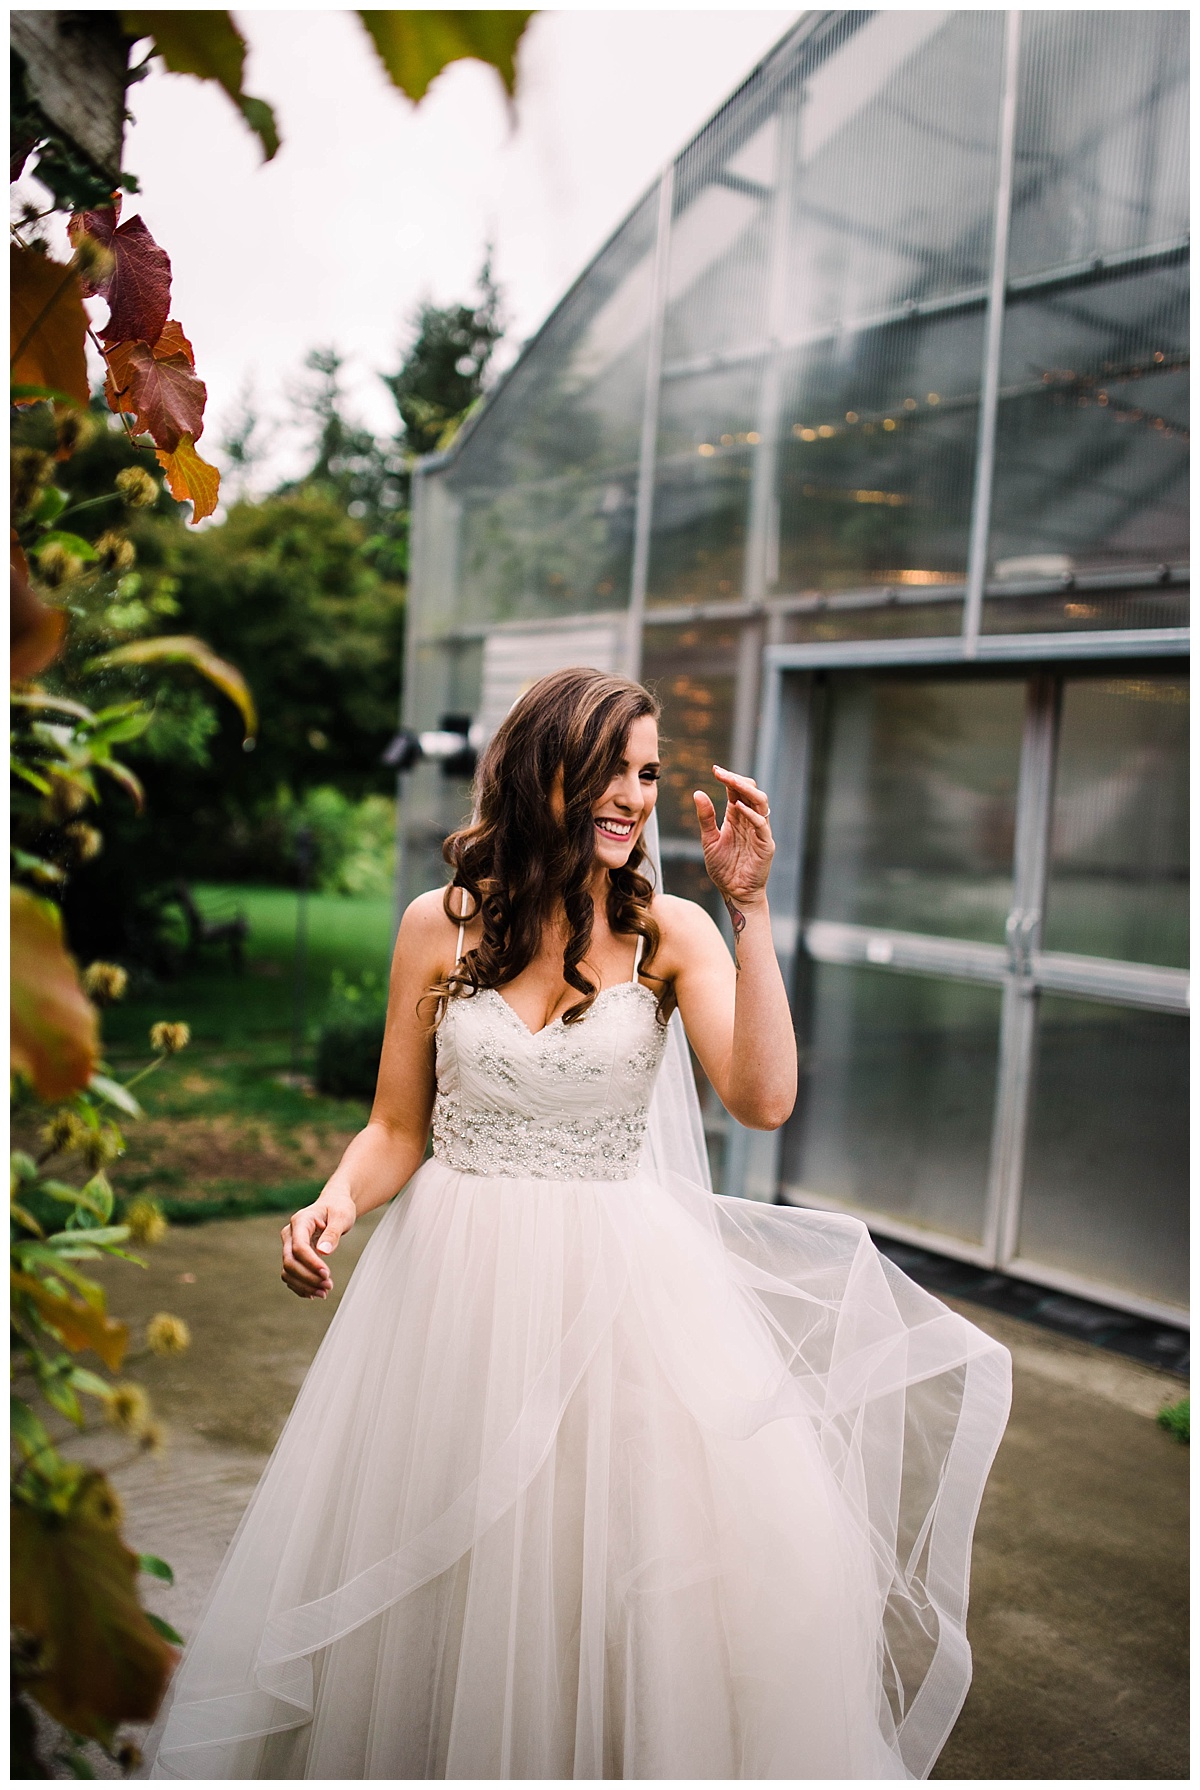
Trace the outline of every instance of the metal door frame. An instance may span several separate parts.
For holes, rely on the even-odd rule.
[[[1042,990],[1158,1010],[1188,1012],[1186,971],[1041,950],[1061,678],[1071,670],[1104,661],[1187,658],[1188,629],[1154,629],[1045,635],[982,636],[971,653],[962,638],[778,644],[765,648],[756,777],[771,793],[778,849],[771,891],[774,940],[791,996],[801,948],[821,960],[962,978],[1003,989],[996,1097],[982,1245],[975,1245],[880,1215],[867,1215],[880,1233],[1173,1324],[1187,1320],[1178,1308],[1021,1259],[1017,1252],[1038,993]],[[954,666],[978,668],[990,663],[1026,667],[1029,677],[1021,754],[1011,910],[1003,946],[824,921],[803,922],[804,855],[812,779],[813,681],[816,670]],[[781,1133],[751,1132],[731,1120],[725,1156],[725,1192],[772,1203],[782,1200]]]

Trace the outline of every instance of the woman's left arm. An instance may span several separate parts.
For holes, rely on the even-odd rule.
[[[672,951],[675,991],[689,1039],[720,1099],[734,1118],[748,1127],[769,1130],[782,1126],[793,1109],[797,1088],[797,1057],[791,1014],[774,947],[766,886],[774,850],[767,798],[753,780],[713,767],[727,794],[726,813],[719,827],[712,801],[701,791],[694,795],[707,871],[729,911],[734,937],[734,963],[717,928],[702,910],[689,903],[675,904]]]

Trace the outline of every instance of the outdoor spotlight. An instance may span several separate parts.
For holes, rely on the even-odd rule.
[[[381,762],[399,772],[410,770],[418,762],[424,760],[440,763],[443,775],[449,777],[468,777],[473,775],[484,736],[482,724],[468,715],[444,713],[436,730],[417,732],[407,728],[399,728],[381,756]]]

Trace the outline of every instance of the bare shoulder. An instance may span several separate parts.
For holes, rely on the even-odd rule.
[[[728,951],[719,929],[705,909],[698,904],[683,898],[661,893],[653,897],[650,910],[660,929],[663,972],[672,978],[680,968],[716,954],[727,958]]]
[[[444,904],[445,888],[437,888],[423,893],[412,900],[404,911],[396,942],[394,969],[417,975],[426,982],[438,981],[452,966],[457,927],[447,915]]]

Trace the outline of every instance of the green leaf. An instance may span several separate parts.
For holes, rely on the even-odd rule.
[[[48,1431],[26,1402],[12,1394],[10,1398],[10,1434],[20,1453],[26,1459],[43,1451],[49,1452],[52,1447]]]
[[[139,702],[118,705],[112,709],[98,714],[87,735],[88,743],[94,747],[113,744],[140,737],[146,730],[153,718],[153,709]]]
[[[169,71],[216,82],[223,88],[262,143],[265,159],[271,160],[280,144],[273,111],[267,103],[243,94],[242,85],[246,46],[228,11],[186,11],[124,12],[120,15],[125,32],[134,37],[152,36],[155,50]]]
[[[131,1234],[127,1225],[99,1227],[82,1232],[76,1231],[63,1231],[52,1235],[47,1241],[59,1258],[70,1259],[77,1257],[79,1247],[86,1245],[89,1250],[108,1243],[124,1243]]]
[[[56,486],[48,486],[44,492],[35,513],[35,521],[44,526],[49,524],[60,514],[67,504],[67,494]]]
[[[70,1382],[77,1392],[83,1392],[95,1397],[107,1399],[110,1391],[109,1383],[89,1370],[72,1364],[69,1376]]]
[[[165,1640],[175,1646],[184,1646],[183,1637],[165,1620],[150,1612],[146,1612],[147,1619],[155,1632]]]
[[[114,1199],[112,1187],[102,1170],[93,1175],[80,1191],[81,1203],[86,1203],[86,1209],[98,1218],[102,1225],[106,1225],[112,1215]],[[100,1233],[96,1231],[89,1233],[89,1241],[95,1243]]]
[[[157,1556],[142,1553],[138,1558],[139,1569],[143,1572],[149,1574],[172,1586],[175,1582],[173,1570],[170,1565]]]
[[[142,1109],[136,1098],[125,1089],[123,1085],[103,1074],[96,1073],[89,1079],[88,1087],[90,1091],[135,1119],[142,1117]]]
[[[10,1197],[10,1218],[38,1238],[42,1238],[45,1233],[39,1222],[18,1203]]]
[[[274,111],[268,103],[257,98],[243,95],[239,103],[239,109],[250,128],[261,140],[266,160],[272,160],[280,145],[280,140]]]
[[[102,654],[90,661],[86,668],[90,673],[116,666],[173,663],[188,665],[214,684],[237,705],[243,717],[247,737],[253,737],[257,730],[257,716],[252,695],[241,673],[213,652],[203,641],[191,636],[161,636],[134,641]]]
[[[49,546],[60,547],[81,560],[94,561],[99,557],[94,546],[82,537],[68,531],[52,530],[40,538],[35,544],[32,550],[36,556]]]
[[[71,1422],[81,1427],[84,1421],[84,1413],[74,1390],[63,1375],[53,1372],[39,1375],[39,1385],[44,1397],[52,1407]]]
[[[359,11],[390,80],[413,101],[420,101],[437,75],[451,62],[464,58],[478,59],[497,69],[510,98],[515,88],[515,54],[522,35],[533,13],[526,11]]]
[[[25,851],[14,845],[11,849],[12,864],[14,869],[27,875],[32,875],[43,881],[61,881],[66,874],[61,867]]]
[[[52,785],[48,780],[17,760],[12,760],[11,765],[12,772],[43,795],[52,795]]]
[[[105,1296],[103,1288],[66,1262],[58,1251],[50,1249],[46,1243],[18,1244],[12,1248],[12,1256],[21,1269],[28,1271],[40,1266],[79,1293],[80,1297],[95,1311],[102,1313],[105,1308]],[[77,1233],[59,1233],[76,1237]]]

